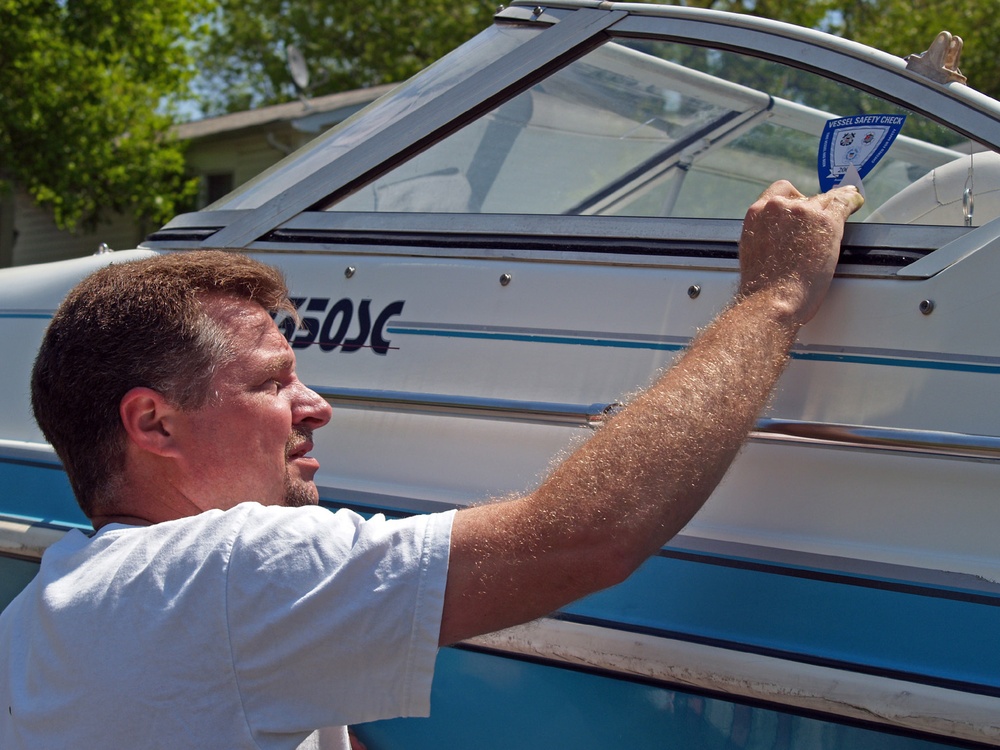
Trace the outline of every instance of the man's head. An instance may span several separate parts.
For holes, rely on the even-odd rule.
[[[191,419],[211,408],[220,397],[220,373],[246,370],[247,347],[263,343],[286,360],[285,377],[294,378],[294,358],[269,316],[282,310],[294,314],[282,276],[274,269],[236,253],[194,252],[111,265],[91,275],[72,290],[55,315],[44,338],[32,373],[32,404],[38,424],[62,460],[79,503],[89,518],[108,513],[121,492],[130,433],[123,422],[127,408],[139,408],[136,394],[146,394]],[[296,397],[319,399],[294,379]],[[310,409],[327,408],[309,400]],[[290,430],[285,439],[298,442]],[[326,423],[324,419],[316,418],[313,426]]]

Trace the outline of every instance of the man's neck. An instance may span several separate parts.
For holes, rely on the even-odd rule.
[[[120,524],[134,526],[146,526],[153,525],[153,521],[142,517],[125,514],[110,514],[96,516],[91,519],[92,524],[95,530],[99,530],[103,527],[110,524]]]

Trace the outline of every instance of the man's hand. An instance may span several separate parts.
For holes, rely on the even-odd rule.
[[[862,206],[864,199],[854,186],[836,188],[826,193],[807,198],[787,181],[779,181],[770,186],[750,208],[746,214],[740,244],[740,260],[741,270],[740,295],[744,297],[763,290],[774,291],[776,302],[787,306],[787,313],[795,324],[803,324],[814,316],[830,284],[836,265],[845,222],[848,216]]]

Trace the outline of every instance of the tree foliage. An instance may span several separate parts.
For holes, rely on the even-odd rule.
[[[1000,44],[1000,15],[993,4],[979,0],[952,0],[946,3],[939,0],[803,0],[799,2],[784,0],[681,0],[684,5],[747,13],[827,31],[901,57],[925,51],[940,31],[946,30],[962,38],[965,44],[960,66],[972,87],[996,98],[1000,96],[1000,58],[994,53]]]
[[[240,110],[292,99],[297,94],[286,66],[286,45],[294,45],[306,56],[311,76],[310,95],[318,95],[406,79],[488,26],[498,4],[493,0],[421,0],[219,0],[200,54],[201,80],[200,99],[206,112],[215,113]]]
[[[202,0],[0,0],[0,189],[10,189],[12,183],[24,186],[39,204],[50,206],[60,227],[92,226],[110,210],[129,212],[142,219],[159,222],[174,214],[176,201],[194,188],[183,179],[184,163],[180,147],[168,139],[170,98],[186,93],[192,63],[185,45]]]
[[[957,0],[947,3],[924,0],[878,0],[878,2],[858,2],[844,8],[842,35],[903,57],[926,50],[939,32],[945,30],[963,38],[965,44],[960,64],[961,71],[968,77],[969,85],[996,98],[1000,96],[1000,58],[995,54],[1000,42],[1000,19],[993,4],[967,0]]]
[[[198,46],[200,75],[197,92],[204,111],[210,115],[290,100],[297,95],[286,66],[286,47],[291,44],[303,51],[312,73],[311,95],[404,80],[487,26],[497,5],[495,0],[461,0],[457,4],[431,0],[216,0],[207,35]],[[900,56],[925,51],[939,31],[946,29],[966,40],[961,67],[974,87],[994,96],[1000,95],[1000,60],[992,52],[1000,41],[1000,17],[989,4],[973,0],[825,0],[676,0],[681,4],[757,15],[832,32]]]

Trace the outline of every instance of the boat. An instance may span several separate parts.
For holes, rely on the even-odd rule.
[[[542,5],[517,1],[497,12],[492,27],[260,176],[205,209],[178,216],[132,250],[0,271],[0,577],[0,607],[30,579],[45,548],[71,528],[87,528],[58,460],[31,419],[27,383],[36,347],[60,299],[96,267],[157,254],[219,249],[249,254],[284,270],[303,323],[276,319],[297,355],[300,378],[334,406],[334,422],[316,438],[321,503],[390,517],[455,508],[526,490],[676,356],[732,297],[738,273],[737,245],[743,212],[767,184],[783,178],[810,194],[847,180],[862,184],[867,203],[847,226],[836,276],[820,314],[802,330],[774,398],[721,486],[687,527],[625,582],[529,624],[441,649],[429,718],[378,722],[356,728],[371,748],[479,747],[922,748],[1000,746],[1000,544],[1000,408],[1000,293],[1000,103],[968,86],[957,65],[961,41],[944,31],[925,52],[903,59],[821,32],[748,16],[677,6],[562,0]]]

